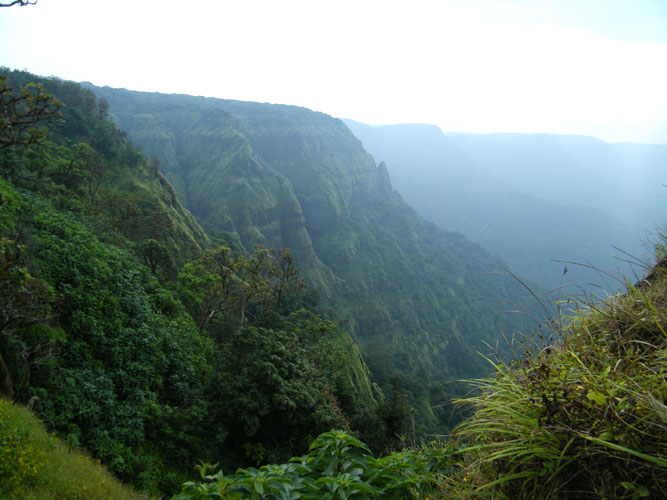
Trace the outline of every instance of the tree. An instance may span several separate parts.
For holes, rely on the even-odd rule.
[[[172,273],[174,269],[174,264],[167,248],[162,242],[154,239],[148,239],[141,242],[138,246],[138,252],[143,261],[149,268],[154,275],[157,275],[160,271],[165,277],[169,277]]]
[[[391,386],[391,394],[380,405],[378,410],[380,418],[384,425],[385,429],[385,437],[390,447],[395,447],[399,445],[407,432],[408,428],[408,419],[411,415],[412,411],[408,404],[407,393],[401,389],[398,376],[393,375],[390,380]]]
[[[254,258],[247,259],[241,256],[236,259],[232,258],[230,248],[222,246],[215,249],[209,249],[205,251],[202,257],[185,265],[179,277],[185,297],[185,301],[200,331],[203,331],[212,319],[223,312],[236,317],[243,323],[248,302],[253,298],[259,297],[264,287],[259,283],[261,276],[259,260]]]
[[[289,298],[305,288],[306,282],[300,278],[289,249],[273,249],[269,251],[259,245],[250,257],[240,255],[235,259],[231,257],[230,247],[222,246],[215,249],[206,250],[201,258],[185,265],[179,277],[184,299],[200,330],[203,331],[212,319],[222,313],[226,314],[239,324],[245,324],[247,314],[254,312],[258,315],[270,311],[279,311],[287,303]]]
[[[219,351],[209,390],[212,403],[209,415],[214,425],[226,429],[228,433],[224,444],[226,451],[244,449],[250,461],[285,459],[295,452],[304,448],[310,436],[346,423],[330,387],[309,358],[294,332],[245,326],[233,333],[225,347]]]
[[[272,294],[274,298],[276,310],[282,307],[289,296],[306,288],[306,284],[305,280],[299,277],[299,273],[294,262],[291,251],[288,247],[284,249],[271,249],[272,260],[269,273],[273,279]]]
[[[53,173],[52,177],[56,182],[60,182],[71,189],[83,191],[87,195],[90,200],[94,199],[103,181],[107,168],[106,164],[95,150],[88,143],[80,142],[72,147],[73,154],[70,161],[64,164]]]
[[[48,121],[61,116],[60,110],[62,103],[47,92],[41,84],[31,83],[20,89],[18,94],[10,87],[8,77],[0,74],[0,148],[18,145],[27,145],[41,141],[49,132],[45,125]]]

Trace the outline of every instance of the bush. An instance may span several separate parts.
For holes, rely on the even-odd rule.
[[[377,459],[373,457],[367,446],[357,439],[341,431],[331,431],[320,435],[311,445],[307,456],[292,458],[289,463],[278,465],[267,465],[260,468],[239,469],[236,474],[225,476],[221,471],[216,474],[207,475],[209,471],[216,467],[206,464],[199,467],[204,482],[189,482],[184,484],[182,492],[171,500],[197,500],[209,498],[250,499],[322,499],[345,498],[351,500],[373,498],[393,499],[424,498],[438,491],[442,472],[449,472],[450,450],[433,444],[418,449],[396,453]]]

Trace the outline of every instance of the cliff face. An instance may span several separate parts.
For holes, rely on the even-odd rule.
[[[420,218],[392,188],[385,165],[378,165],[341,121],[303,108],[172,95],[148,94],[94,87],[94,91],[109,101],[112,117],[147,154],[161,157],[164,174],[171,180],[187,206],[208,231],[222,231],[248,249],[258,242],[268,247],[291,247],[298,265],[359,344],[378,383],[386,385],[393,374],[399,373],[407,390],[424,402],[424,415],[433,424],[436,418],[429,406],[449,397],[441,382],[482,374],[487,368],[477,352],[483,348],[481,340],[494,342],[499,327],[514,329],[522,320],[501,315],[507,307],[503,303],[478,299],[500,297],[520,303],[525,297],[519,284],[497,273],[505,270],[505,264],[459,234],[445,232]]]

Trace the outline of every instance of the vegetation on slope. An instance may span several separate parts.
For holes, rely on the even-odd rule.
[[[475,415],[458,429],[458,435],[467,446],[463,453],[467,463],[459,477],[459,487],[465,482],[471,495],[515,499],[553,498],[664,498],[667,494],[667,321],[667,263],[664,246],[658,245],[659,262],[644,280],[628,288],[626,293],[613,296],[601,304],[588,304],[565,324],[556,343],[532,352],[524,352],[522,359],[509,366],[497,364],[495,377],[477,382],[479,394],[463,401],[476,409]]]
[[[98,462],[67,444],[45,430],[43,425],[33,413],[0,397],[0,497],[4,499],[41,500],[69,499],[74,500],[123,500],[147,498],[123,485],[115,478]]]
[[[506,265],[457,233],[447,233],[424,221],[393,191],[385,167],[377,165],[341,121],[303,108],[172,95],[149,94],[95,87],[94,91],[108,100],[113,117],[148,154],[160,156],[166,173],[189,208],[207,230],[223,232],[247,250],[259,242],[268,247],[290,247],[299,268],[335,316],[357,342],[377,383],[388,393],[394,381],[406,393],[416,410],[417,432],[444,431],[450,426],[450,411],[441,403],[461,394],[462,388],[451,383],[452,379],[480,376],[489,370],[477,352],[487,350],[482,341],[495,344],[500,329],[516,330],[526,318],[503,314],[526,300],[528,293],[510,277],[502,274]],[[502,297],[506,302],[483,299]],[[527,300],[529,310],[536,304]]]
[[[132,199],[133,187],[151,177],[151,164],[104,117],[105,106],[85,90],[56,82],[54,89],[64,89],[65,121],[50,137],[38,127],[22,141],[5,134],[0,156],[0,392],[25,403],[32,394],[40,396],[43,421],[72,447],[85,446],[117,475],[148,491],[175,492],[197,460],[221,461],[223,469],[283,461],[306,450],[307,440],[334,426],[365,431],[377,448],[393,443],[387,438],[405,431],[406,397],[397,383],[378,406],[362,360],[347,333],[323,316],[301,281],[288,251],[259,249],[245,253],[241,237],[219,236],[240,244],[235,252],[225,245],[198,251],[198,225],[158,181],[145,183],[147,199],[164,201],[132,216],[138,224],[126,226],[113,210]],[[264,488],[278,498],[404,496],[526,498],[664,497],[665,480],[665,347],[665,249],[660,247],[660,264],[628,293],[579,313],[560,331],[558,340],[509,366],[498,364],[495,377],[478,383],[482,395],[464,401],[476,407],[476,414],[458,429],[459,442],[442,447],[431,445],[377,459],[358,440],[341,431],[323,434],[308,453],[282,466],[240,469],[235,475],[215,474],[206,484],[188,483],[181,494],[190,499],[212,487],[240,496],[264,495]],[[6,495],[90,497],[80,479],[49,478],[61,459],[43,461],[38,430],[26,434],[10,406],[0,402],[3,445],[1,471]],[[401,212],[384,211],[382,198],[357,196],[346,199],[368,225],[341,219],[333,229],[350,224],[354,241],[350,251],[396,243],[395,230],[411,236],[416,254],[435,268],[443,262],[434,252],[462,242],[435,232],[428,240],[417,217],[412,223],[401,214],[377,232],[370,230]],[[153,208],[173,229],[151,235]],[[374,290],[369,280],[357,285],[351,281],[362,301]],[[398,291],[417,296],[434,292],[410,290],[408,279]],[[373,254],[380,262],[395,262],[388,251]],[[421,385],[429,376],[408,365]],[[448,317],[467,324],[471,311]],[[458,305],[454,287],[442,297]],[[445,271],[466,280],[452,263]],[[115,194],[113,204],[103,202],[107,193]],[[394,199],[383,200],[389,207],[402,205]],[[3,134],[14,125],[3,121]]]
[[[3,176],[18,186],[38,191],[62,204],[69,200],[68,209],[77,211],[80,216],[94,216],[97,226],[95,230],[102,236],[107,232],[109,238],[114,238],[113,233],[119,233],[127,239],[139,243],[153,238],[163,244],[171,257],[181,264],[209,244],[207,236],[191,214],[183,208],[171,186],[159,170],[159,160],[150,161],[132,146],[124,134],[108,120],[108,104],[78,84],[52,79],[43,79],[24,72],[1,70],[3,88],[16,91],[7,95],[7,100],[34,85],[45,95],[54,95],[62,106],[59,120],[49,120],[48,139],[25,146],[19,145],[3,148],[2,163]],[[118,246],[127,247],[127,242],[117,238],[111,241]],[[6,133],[16,127],[8,127]]]
[[[325,433],[312,443],[309,454],[284,464],[237,470],[235,474],[214,473],[204,478],[208,467],[201,467],[203,482],[188,482],[174,500],[199,500],[215,494],[227,498],[360,498],[527,499],[665,498],[667,494],[667,259],[664,246],[659,246],[659,263],[645,279],[601,304],[590,304],[574,314],[556,333],[559,339],[545,347],[543,341],[536,352],[524,351],[521,359],[510,365],[496,364],[494,377],[473,381],[477,393],[459,401],[475,410],[471,417],[462,423],[446,443],[433,442],[377,459],[357,440],[342,432]]]
[[[182,208],[168,182],[106,117],[104,102],[78,85],[43,79],[63,104],[63,121],[41,120],[31,124],[36,140],[17,141],[18,112],[30,111],[33,92],[48,95],[40,85],[26,86],[23,92],[11,88],[36,76],[13,72],[10,80],[2,74],[2,105],[9,110],[0,132],[7,143],[0,150],[0,394],[24,403],[38,395],[45,424],[73,447],[84,446],[116,475],[146,491],[170,493],[192,474],[193,462],[221,457],[226,467],[276,461],[306,450],[309,439],[335,425],[349,428],[349,421],[373,429],[381,444],[388,438],[364,361],[348,335],[318,311],[315,298],[303,285],[288,250],[234,251],[223,245],[203,250],[210,242],[189,212]],[[6,104],[19,95],[16,111]]]

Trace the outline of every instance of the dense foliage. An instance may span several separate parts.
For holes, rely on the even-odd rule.
[[[235,474],[209,474],[210,465],[199,466],[203,481],[186,483],[174,500],[193,500],[207,498],[360,498],[525,499],[664,498],[667,494],[667,385],[665,380],[667,337],[667,261],[664,244],[658,245],[659,262],[644,279],[603,303],[589,304],[554,326],[557,339],[533,338],[540,345],[532,350],[525,344],[522,358],[511,364],[496,363],[494,376],[472,382],[477,391],[459,402],[475,411],[445,442],[436,442],[375,459],[364,444],[342,432],[333,431],[317,437],[306,456],[292,458],[289,463],[237,470]]]
[[[264,466],[260,468],[239,469],[235,474],[225,475],[221,472],[208,474],[212,466],[205,464],[199,467],[204,482],[190,482],[185,484],[181,493],[173,497],[173,500],[201,500],[209,498],[290,500],[295,499],[341,499],[358,500],[374,498],[392,499],[425,498],[439,491],[439,483],[451,460],[450,448],[438,446],[434,443],[415,450],[398,452],[376,459],[367,446],[357,439],[341,431],[332,431],[323,434],[313,441],[307,455],[293,458],[286,464]]]
[[[376,382],[389,394],[393,379],[415,409],[416,432],[446,431],[451,422],[450,406],[440,404],[466,389],[450,382],[457,378],[481,376],[489,370],[477,352],[488,351],[482,340],[495,346],[499,331],[520,328],[527,316],[504,314],[525,307],[535,314],[535,303],[521,285],[503,273],[506,265],[457,233],[447,233],[419,218],[392,188],[385,168],[377,165],[341,121],[303,108],[172,95],[149,94],[94,87],[94,92],[108,100],[113,118],[146,153],[160,157],[163,171],[173,183],[182,200],[207,230],[224,233],[229,240],[250,251],[258,243],[268,247],[290,247],[296,264],[343,327],[359,345]]]
[[[522,298],[506,283],[478,273],[502,264],[458,235],[442,233],[409,210],[391,190],[384,169],[373,165],[337,121],[304,110],[225,102],[216,111],[188,122],[198,133],[185,133],[177,115],[164,159],[146,159],[108,119],[109,105],[78,85],[51,79],[28,85],[37,77],[14,71],[2,81],[9,118],[1,123],[5,147],[0,148],[0,396],[31,405],[70,449],[83,445],[115,474],[148,492],[178,493],[176,498],[495,498],[662,498],[667,492],[665,351],[667,323],[665,246],[658,245],[659,265],[626,293],[578,312],[547,341],[509,366],[500,358],[493,378],[475,382],[480,392],[464,400],[476,413],[456,430],[457,443],[415,447],[416,434],[448,414],[430,406],[462,390],[441,385],[448,378],[480,371],[471,338],[491,340],[490,323],[498,323],[504,307],[473,302],[487,288],[513,302]],[[95,498],[114,489],[118,497],[134,495],[111,484],[100,470],[65,459],[62,445],[9,404],[0,400],[0,494],[10,496]],[[162,163],[180,174],[178,189],[215,234],[208,238],[160,172]],[[300,262],[346,329],[331,321],[296,269]],[[413,448],[378,458],[353,433],[358,433],[377,451],[413,437]],[[223,163],[207,170],[180,164],[197,151]],[[196,461],[216,461],[229,475],[200,466],[204,482],[188,482]],[[385,394],[376,389],[350,332],[356,335]],[[36,113],[20,134],[14,129],[33,108]],[[63,119],[42,106],[56,102]],[[190,112],[206,100],[185,100]],[[294,242],[292,252],[272,243]],[[77,474],[100,479],[81,481]]]
[[[239,466],[286,458],[306,449],[310,438],[335,426],[347,428],[353,419],[381,429],[380,413],[364,362],[348,335],[317,311],[316,299],[299,276],[289,250],[256,248],[253,254],[222,245],[204,249],[212,244],[160,173],[158,160],[148,161],[107,118],[107,104],[78,85],[49,79],[30,86],[33,76],[13,71],[2,83],[11,89],[0,97],[24,95],[26,107],[31,107],[30,95],[56,95],[62,104],[62,119],[36,123],[35,140],[18,141],[0,150],[0,392],[22,403],[37,395],[42,404],[41,419],[72,446],[84,446],[121,478],[149,491],[173,491],[190,475],[195,461],[221,457],[226,466]]]

